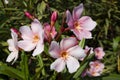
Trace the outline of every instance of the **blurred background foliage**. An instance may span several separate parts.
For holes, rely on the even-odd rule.
[[[7,39],[11,38],[10,32],[10,28],[14,27],[15,28],[19,29],[20,26],[25,25],[29,25],[31,21],[24,15],[24,11],[28,11],[29,12],[33,15],[40,20],[41,23],[48,22],[50,22],[50,16],[52,12],[52,11],[57,10],[59,14],[57,22],[56,24],[55,24],[58,31],[61,26],[62,20],[62,18],[64,13],[68,8],[71,12],[73,9],[73,8],[81,3],[83,3],[85,8],[83,14],[81,15],[84,15],[91,16],[93,20],[94,20],[98,23],[97,24],[96,28],[92,31],[93,35],[93,39],[87,40],[86,41],[86,45],[90,46],[96,48],[94,47],[102,46],[104,49],[106,53],[105,57],[104,57],[103,61],[105,65],[105,69],[103,73],[103,76],[98,78],[95,78],[95,80],[120,80],[119,71],[120,73],[120,65],[118,65],[118,62],[120,62],[120,60],[118,60],[118,57],[120,57],[120,0],[7,0],[10,2],[7,4],[5,4],[4,0],[0,0],[0,71],[2,71],[1,65],[5,65],[3,66],[6,67],[6,64],[8,64],[10,67],[11,65],[7,63],[5,61],[9,53],[10,53],[7,48],[7,42],[6,44]],[[8,80],[8,79],[12,80],[12,78],[7,76],[6,76],[0,72],[0,80]],[[15,66],[19,63],[17,61],[14,66],[15,67],[19,69],[20,68]],[[82,80],[91,80],[86,78]],[[66,27],[66,24],[63,26]],[[33,65],[29,65],[34,67]],[[91,79],[92,80],[94,80],[94,78]],[[50,64],[50,63],[51,62],[47,63]],[[55,74],[54,72],[53,76]],[[20,60],[19,58],[18,61]]]

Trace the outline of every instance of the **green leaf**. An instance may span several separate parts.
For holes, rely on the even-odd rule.
[[[120,80],[120,75],[116,74],[112,74],[106,77],[103,77],[103,80]]]
[[[3,74],[16,79],[21,80],[26,80],[24,78],[24,74],[20,71],[16,69],[6,65],[7,64],[5,64],[1,62],[0,63],[0,74]]]
[[[77,79],[82,73],[85,69],[91,60],[93,58],[94,54],[90,54],[90,55],[85,58],[87,59],[83,59],[85,60],[81,63],[81,65],[76,73],[74,74],[73,78]]]
[[[79,43],[80,47],[83,48],[85,43],[85,39],[83,38]]]
[[[25,51],[22,51],[21,58],[20,66],[22,70],[22,72],[24,75],[25,80],[29,80],[29,76],[28,63],[28,59],[25,53],[23,52]]]

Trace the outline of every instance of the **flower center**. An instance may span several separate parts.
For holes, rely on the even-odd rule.
[[[33,38],[33,43],[35,43],[39,41],[40,39],[38,35],[35,35]]]
[[[75,24],[74,25],[75,29],[79,30],[80,29],[81,29],[80,25],[77,21],[73,23]]]
[[[63,59],[67,59],[68,55],[68,53],[64,51],[65,52],[61,52],[61,56]]]

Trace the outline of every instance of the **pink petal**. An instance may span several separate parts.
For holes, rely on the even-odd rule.
[[[33,36],[33,34],[30,28],[31,27],[26,26],[22,26],[21,28],[20,26],[20,31],[22,35],[22,38],[26,40],[31,40]]]
[[[83,30],[72,29],[73,32],[79,40],[82,40],[83,38],[87,39],[91,39],[92,37],[92,36],[91,32],[90,32],[86,30],[85,30],[81,29]]]
[[[81,4],[73,9],[73,14],[72,12],[73,16],[73,20],[75,21],[79,19],[83,11],[83,4],[81,2]]]
[[[86,30],[92,31],[90,30],[92,30],[96,27],[97,23],[91,19],[92,18],[88,16],[84,16],[79,19],[80,26]]]
[[[52,41],[50,47],[49,51],[50,55],[54,58],[59,58],[60,56],[60,49],[59,45],[56,41]]]
[[[13,51],[15,52],[11,52],[8,57],[7,56],[6,62],[11,62],[13,60],[12,64],[15,64],[13,63],[17,60],[18,56],[18,51]]]
[[[60,43],[60,47],[62,50],[66,50],[78,44],[78,41],[75,39],[77,38],[71,37],[67,38],[64,38]]]
[[[84,58],[86,55],[83,49],[79,47],[81,46],[77,45],[76,46],[69,48],[67,51],[70,55],[76,57],[74,58],[80,59]]]
[[[95,50],[95,55],[97,59],[102,59],[104,57],[105,53],[106,52],[104,52],[102,47],[97,47],[99,48],[95,48],[94,52]]]
[[[52,63],[50,67],[50,69],[53,69],[57,71],[58,72],[64,71],[63,70],[65,67],[65,63],[63,59],[61,58],[56,59],[58,60],[54,60],[56,61]]]
[[[73,73],[77,71],[77,70],[80,66],[79,62],[78,61],[78,60],[73,57],[69,56],[66,61],[68,70],[70,73]]]
[[[22,40],[18,42],[18,46],[22,49],[26,51],[30,51],[34,49],[36,45],[37,44],[35,44],[31,41]]]
[[[16,51],[16,49],[13,39],[8,39],[7,42],[9,46],[8,49],[11,51]]]
[[[33,19],[35,20],[31,23],[31,27],[34,34],[37,34],[41,32],[42,35],[43,32],[43,28],[42,30],[43,27],[40,22],[36,19]]]
[[[67,10],[66,13],[66,19],[67,17],[66,22],[70,29],[74,28],[73,27],[73,23],[74,24],[72,16],[69,10]]]
[[[44,44],[39,42],[38,43],[35,50],[34,51],[32,55],[35,56],[42,53],[44,49]]]

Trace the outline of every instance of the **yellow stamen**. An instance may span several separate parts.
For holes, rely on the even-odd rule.
[[[39,41],[40,39],[38,35],[35,35],[33,39],[33,43],[35,43]]]
[[[67,59],[68,55],[68,53],[64,51],[65,52],[61,52],[61,56],[63,59]]]

